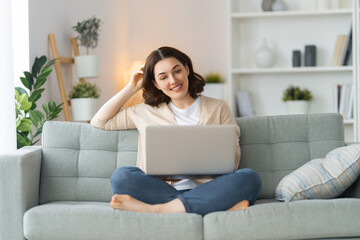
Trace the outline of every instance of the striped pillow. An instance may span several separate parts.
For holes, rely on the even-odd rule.
[[[325,159],[314,159],[305,164],[282,179],[276,188],[275,197],[278,200],[287,202],[296,200],[307,199],[327,199],[336,197],[342,194],[360,175],[360,144],[342,147],[335,149],[326,155]]]

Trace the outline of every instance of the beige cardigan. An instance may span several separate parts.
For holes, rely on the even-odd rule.
[[[137,129],[139,132],[138,149],[137,166],[144,171],[144,154],[145,150],[144,143],[145,128],[150,125],[176,125],[175,115],[166,103],[161,103],[157,108],[143,103],[127,108],[123,108],[115,115],[107,121],[100,121],[94,117],[91,121],[91,125],[94,127],[107,130],[114,130]],[[237,126],[237,137],[236,142],[239,143],[240,130],[226,102],[222,100],[201,96],[200,107],[200,112],[198,125],[214,125],[229,124]],[[238,144],[236,146],[235,166],[238,167],[240,162],[240,148]]]

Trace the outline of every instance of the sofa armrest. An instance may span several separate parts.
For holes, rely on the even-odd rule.
[[[12,240],[24,239],[23,228],[23,217],[25,212],[32,207],[39,204],[39,189],[40,173],[42,154],[41,147],[34,147],[24,147],[12,153],[0,155],[0,235],[0,239],[14,239]]]

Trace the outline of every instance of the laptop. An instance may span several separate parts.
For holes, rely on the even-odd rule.
[[[236,127],[233,125],[205,125],[185,126],[172,125],[168,126],[148,126],[145,130],[145,170],[147,174],[157,176],[166,179],[199,178],[207,178],[213,176],[221,175],[233,172],[235,167],[235,150],[237,137],[236,134]]]

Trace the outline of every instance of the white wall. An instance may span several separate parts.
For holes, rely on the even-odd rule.
[[[35,57],[44,54],[51,57],[51,51],[48,39],[48,34],[54,32],[59,54],[65,57],[73,57],[73,54],[70,39],[76,36],[75,31],[70,28],[80,21],[95,16],[103,21],[101,28],[98,46],[95,50],[90,50],[90,54],[98,55],[100,59],[99,79],[88,79],[89,81],[97,84],[102,90],[102,94],[100,100],[102,103],[117,91],[121,72],[125,69],[128,62],[128,57],[129,7],[128,0],[109,0],[105,2],[98,0],[78,0],[74,1],[70,0],[57,1],[39,0],[31,0],[30,5],[30,63],[32,64]],[[47,102],[52,99],[59,103],[61,103],[57,80],[54,69],[46,85],[46,89],[41,100]],[[74,68],[74,65],[67,65],[63,64],[62,72],[66,89],[68,94],[70,88],[77,80]],[[80,53],[85,55],[85,50],[80,46]],[[64,120],[63,114],[60,114],[59,120]]]
[[[123,72],[129,67],[132,61],[145,59],[150,52],[159,47],[165,45],[176,47],[190,56],[198,73],[203,74],[210,72],[218,72],[225,77],[228,61],[227,45],[228,41],[227,28],[227,1],[219,0],[184,0],[180,1],[158,0],[109,0],[105,1],[97,0],[66,0],[60,1],[50,0],[31,0],[29,4],[30,11],[29,15],[30,21],[30,61],[32,65],[34,57],[45,54],[51,56],[47,35],[51,32],[55,34],[59,55],[66,57],[73,56],[71,51],[70,38],[76,35],[71,28],[77,21],[81,21],[95,15],[103,21],[98,47],[92,53],[100,56],[100,70],[98,79],[89,79],[89,81],[98,84],[102,90],[99,104],[102,104],[118,91]],[[43,103],[53,99],[59,104],[60,98],[55,73],[52,73],[42,98]],[[73,67],[63,66],[63,73],[67,90],[76,78]],[[65,119],[61,113],[60,120]]]
[[[145,58],[152,50],[165,45],[172,46],[186,53],[192,60],[196,70],[201,74],[205,74],[211,71],[219,72],[226,77],[227,57],[227,1],[219,0],[185,0],[179,1],[157,0],[148,1],[144,0],[133,0],[131,3],[131,15],[130,44],[131,60],[135,60]]]

